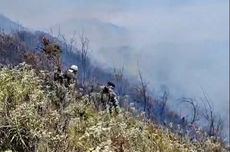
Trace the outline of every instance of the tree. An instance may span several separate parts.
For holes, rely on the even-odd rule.
[[[208,122],[207,131],[209,136],[212,136],[216,138],[216,139],[221,136],[222,136],[223,129],[223,125],[224,123],[220,115],[219,117],[214,111],[213,105],[211,104],[209,99],[205,91],[203,90],[205,89],[202,89],[203,93],[203,96],[205,97],[201,98],[201,102],[202,101],[204,107],[203,108],[201,112],[201,114],[206,121]]]
[[[42,47],[43,52],[49,61],[51,65],[52,64],[55,67],[59,67],[60,69],[61,65],[61,55],[62,51],[60,46],[59,45],[55,43],[50,41],[50,39],[48,39],[45,35],[42,39],[43,49]]]
[[[163,94],[161,98],[161,106],[159,114],[160,114],[161,121],[164,121],[165,117],[164,119],[165,115],[165,111],[168,99],[169,93],[168,89],[164,87],[163,90]]]
[[[139,68],[138,71],[138,72],[140,83],[139,89],[138,87],[141,96],[142,96],[144,103],[144,112],[146,112],[147,102],[148,99],[147,94],[147,87],[148,85],[144,82],[141,71],[140,70]]]
[[[79,47],[80,51],[81,57],[82,75],[82,84],[84,87],[85,83],[85,82],[87,78],[87,74],[89,74],[88,63],[88,58],[89,44],[89,40],[84,34],[83,32],[81,35],[80,33],[80,49]]]
[[[184,98],[186,97],[179,99],[181,100],[180,104],[187,104],[192,106],[192,112],[193,110],[192,117],[192,118],[190,122],[188,123],[193,124],[198,120],[198,105],[195,104],[195,100],[191,98]]]
[[[148,95],[148,85],[144,80],[140,69],[138,67],[138,71],[139,83],[135,88],[134,86],[134,101],[138,103],[139,101],[139,105],[142,105],[142,103],[144,104],[143,109],[144,112],[148,118],[150,118],[152,110],[153,110],[153,101],[151,97],[151,96]]]
[[[64,48],[66,51],[67,52],[73,52],[73,50],[77,43],[76,38],[76,32],[73,32],[73,33],[69,39],[67,39],[65,35],[61,33],[61,31],[59,27],[58,36],[57,37],[64,42]]]
[[[114,81],[115,81],[118,94],[122,96],[126,95],[126,91],[129,85],[128,80],[125,79],[124,72],[124,66],[121,67],[123,68],[114,68],[113,73]]]

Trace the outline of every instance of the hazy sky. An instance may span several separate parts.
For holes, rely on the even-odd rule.
[[[164,84],[170,88],[172,96],[176,98],[183,96],[189,96],[199,98],[201,95],[201,87],[206,90],[216,109],[222,113],[227,120],[229,108],[229,47],[229,0],[144,0],[0,0],[0,13],[22,24],[27,27],[44,30],[60,25],[64,33],[68,34],[83,27],[84,30],[88,30],[88,34],[91,41],[91,46],[94,51],[94,57],[102,62],[110,62],[110,66],[120,66],[124,63],[130,73],[135,74],[136,70],[136,62],[139,61],[145,78],[150,82],[152,88],[156,88]]]

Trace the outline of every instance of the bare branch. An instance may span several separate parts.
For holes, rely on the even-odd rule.
[[[197,121],[198,113],[198,109],[197,111],[198,108],[194,102],[194,99],[190,98],[182,98],[181,101],[182,99],[181,103],[187,103],[191,105],[193,109],[193,115],[192,119],[190,123],[192,124],[196,122],[194,121]]]

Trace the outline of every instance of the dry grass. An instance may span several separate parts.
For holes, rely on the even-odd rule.
[[[15,151],[59,152],[137,152],[216,152],[227,151],[219,143],[215,143],[209,138],[203,142],[192,143],[184,138],[170,132],[170,131],[150,122],[135,118],[132,114],[122,109],[119,115],[113,116],[104,111],[97,111],[93,103],[89,103],[87,95],[77,99],[76,92],[72,93],[66,90],[66,97],[61,100],[57,85],[49,79],[45,73],[36,74],[34,70],[29,65],[23,65],[10,69],[4,68],[0,70],[0,151],[4,151],[8,150]]]

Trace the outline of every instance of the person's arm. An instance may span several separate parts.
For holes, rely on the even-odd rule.
[[[119,103],[118,102],[117,96],[115,92],[112,92],[112,96],[111,94],[112,98],[112,99],[115,103]]]

